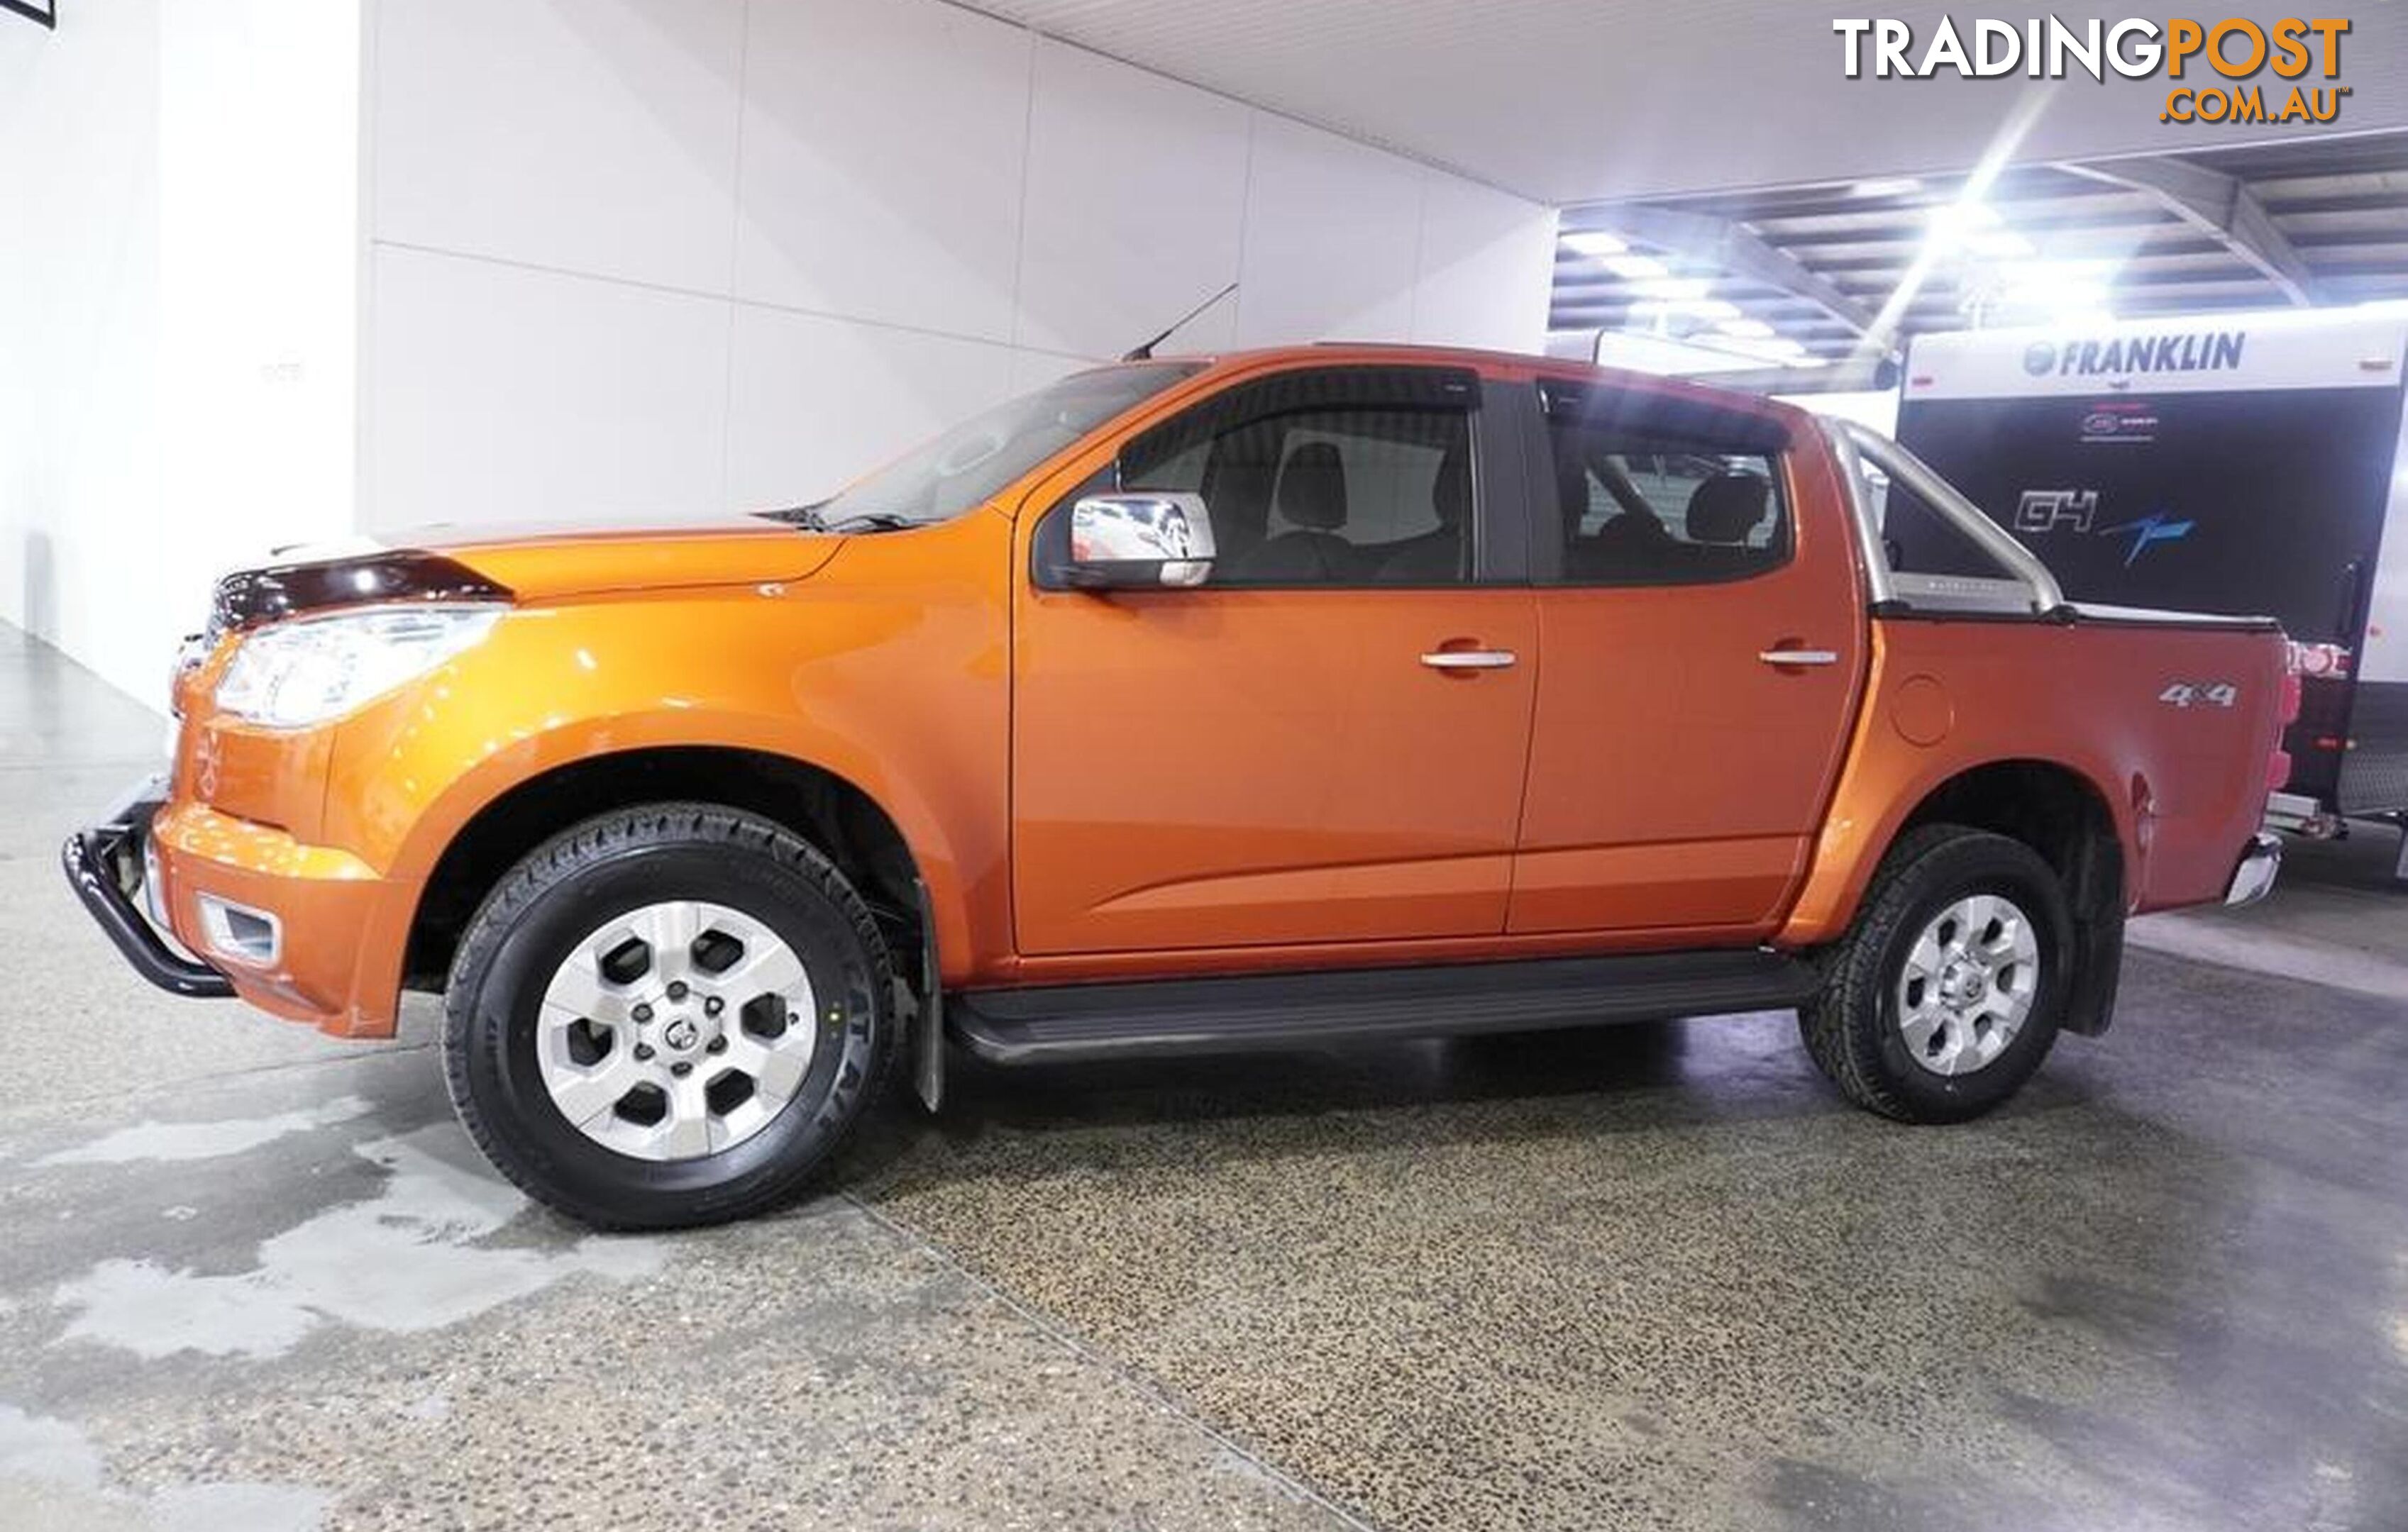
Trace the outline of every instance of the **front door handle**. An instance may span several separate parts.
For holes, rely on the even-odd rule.
[[[1778,666],[1829,666],[1838,663],[1839,655],[1835,651],[1798,648],[1779,648],[1760,651],[1757,657],[1764,664]]]
[[[1517,656],[1511,651],[1436,651],[1420,655],[1420,663],[1426,666],[1444,671],[1477,671],[1507,668],[1515,664]]]

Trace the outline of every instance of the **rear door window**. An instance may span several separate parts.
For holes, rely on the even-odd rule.
[[[1539,487],[1541,548],[1553,544],[1552,580],[1570,584],[1679,584],[1744,580],[1781,566],[1790,559],[1794,533],[1783,482],[1777,422],[1733,411],[1657,404],[1644,396],[1605,387],[1549,383],[1541,391],[1548,477]]]

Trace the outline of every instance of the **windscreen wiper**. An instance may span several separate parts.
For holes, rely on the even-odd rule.
[[[824,500],[803,506],[759,513],[766,518],[787,523],[815,533],[833,534],[909,529],[925,524],[917,519],[891,512],[878,511],[855,513],[831,518],[825,514],[825,508],[831,502]]]
[[[826,531],[827,527],[823,509],[830,502],[823,500],[795,507],[754,512],[761,518],[794,524],[811,531]]]

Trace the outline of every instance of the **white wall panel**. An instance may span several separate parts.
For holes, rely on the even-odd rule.
[[[824,496],[936,432],[1003,398],[1009,390],[1012,352],[1006,346],[740,304],[736,309],[727,446],[727,509],[745,511],[805,503]]]
[[[754,0],[747,49],[739,230],[735,292],[745,299],[1005,341],[1011,336],[1033,39],[1026,32],[930,0]]]
[[[1403,339],[1410,334],[1421,224],[1422,168],[1392,155],[1282,118],[1255,114],[1236,338],[1240,345],[1259,346],[1328,339]]]
[[[377,238],[698,290],[724,291],[730,267],[744,0],[385,0],[375,7],[374,232]]]
[[[164,708],[168,663],[178,640],[205,619],[209,580],[231,561],[351,525],[357,275],[358,7],[334,0],[220,0],[207,7],[129,2],[64,8],[57,32],[0,21],[0,610],[153,708]]]
[[[610,281],[572,279],[476,259],[387,249],[378,252],[373,277],[376,343],[370,362],[366,525],[379,529],[438,523],[698,515],[717,503],[723,474],[729,322],[727,303]]]
[[[1246,196],[1249,108],[1220,96],[1064,45],[1039,41],[1031,122],[1018,341],[1041,350],[1115,356],[1154,334],[1238,277]],[[1234,308],[1225,302],[1179,333],[1177,349],[1211,351],[1228,344]]]
[[[1425,174],[1419,277],[1415,294],[1412,338],[1418,342],[1538,351],[1543,344],[1555,248],[1555,216],[1552,209],[1432,170]]]
[[[163,530],[157,432],[160,21],[156,0],[68,9],[68,28],[53,34],[7,17],[0,22],[0,612],[154,705],[163,701],[164,656],[199,605],[193,571],[128,551],[153,549]],[[26,721],[0,720],[0,735],[14,734]]]
[[[933,0],[375,0],[373,264],[364,480],[372,525],[590,514],[691,515],[810,498],[972,408],[1126,350],[1240,275],[1244,290],[1173,337],[1173,351],[1333,337],[1537,344],[1550,272],[1543,211],[1372,149]]]
[[[217,0],[208,7],[162,6],[161,382],[163,480],[174,501],[170,521],[190,551],[179,563],[210,575],[257,562],[278,547],[339,536],[353,528],[360,244],[358,7],[323,0]]]
[[[1012,396],[1029,393],[1068,375],[1096,366],[1110,358],[1068,355],[1022,348],[1012,352],[1009,392]]]

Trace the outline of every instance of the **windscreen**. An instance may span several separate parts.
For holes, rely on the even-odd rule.
[[[1200,363],[1143,363],[1080,372],[971,418],[896,461],[856,481],[815,509],[831,525],[859,517],[926,523],[949,519],[989,500],[1030,470],[1128,408],[1201,369]]]

